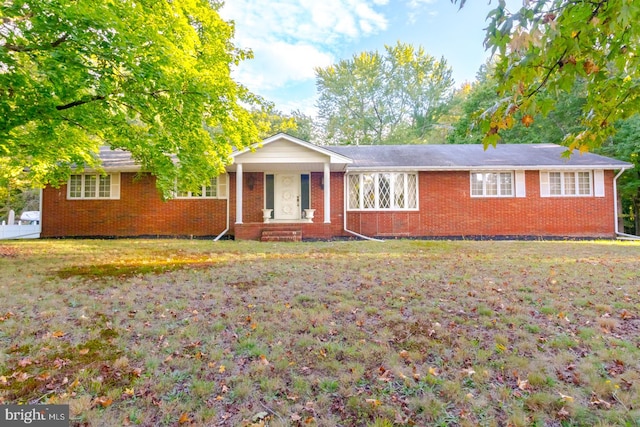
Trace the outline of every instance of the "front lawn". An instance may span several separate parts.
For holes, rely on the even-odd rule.
[[[373,426],[474,425],[493,426],[640,425],[640,244],[627,242],[502,242],[431,241],[335,242],[283,244],[173,240],[44,240],[0,243],[0,403],[69,403],[73,425],[104,426],[137,425]]]

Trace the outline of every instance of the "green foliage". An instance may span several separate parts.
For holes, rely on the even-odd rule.
[[[266,105],[261,108],[252,110],[253,119],[259,131],[259,139],[265,139],[280,132],[286,133],[306,141],[311,141],[313,137],[313,121],[311,117],[306,115],[298,110],[294,111],[287,115],[275,109],[272,104]]]
[[[607,1],[537,0],[524,2],[522,7],[514,13],[507,11],[505,0],[499,0],[496,8],[490,13],[485,42],[497,56],[495,75],[498,86],[499,101],[486,110],[480,120],[485,144],[495,144],[505,130],[514,127],[516,113],[533,118],[538,113],[546,115],[554,106],[545,99],[546,94],[556,96],[561,93],[570,93],[578,79],[585,82],[585,98],[580,113],[580,128],[567,133],[564,143],[571,148],[585,150],[601,145],[615,130],[614,124],[619,120],[627,118],[640,110],[640,57],[636,54],[640,35],[640,28],[636,24],[640,18],[640,2],[628,0]],[[450,0],[463,6],[465,0]]]
[[[622,212],[625,223],[625,229],[632,234],[638,234],[640,231],[640,115],[636,115],[628,119],[620,122],[616,124],[617,131],[615,135],[607,140],[599,150],[602,154],[614,157],[634,164],[635,168],[626,172],[619,177],[618,182],[618,186],[622,202]]]
[[[232,45],[233,27],[218,16],[219,3],[205,0],[128,0],[110,1],[76,0],[16,0],[3,3],[1,9],[0,44],[0,157],[10,159],[11,165],[29,168],[30,180],[39,185],[64,181],[74,165],[95,168],[100,167],[96,154],[100,145],[128,149],[144,169],[157,175],[159,188],[167,195],[177,178],[194,188],[223,170],[233,146],[243,147],[257,140],[257,130],[248,111],[243,106],[257,101],[248,91],[230,78],[230,68],[251,54]]]
[[[442,57],[440,61],[426,53],[422,47],[416,49],[411,45],[399,43],[395,46],[385,46],[385,52],[365,52],[355,55],[349,60],[343,60],[335,65],[316,69],[319,117],[322,122],[329,141],[340,144],[379,144],[424,142],[426,137],[445,110],[453,82],[450,68]]]
[[[569,135],[578,131],[581,125],[580,116],[580,111],[585,102],[585,96],[584,81],[578,80],[569,92],[554,94],[544,91],[539,94],[540,103],[553,108],[545,114],[540,111],[533,116],[520,112],[516,112],[509,117],[510,127],[503,129],[500,133],[502,141],[508,143],[561,143]],[[449,143],[482,143],[485,134],[478,124],[482,112],[492,108],[500,102],[499,89],[499,83],[493,74],[492,65],[481,67],[477,81],[468,88],[462,88],[455,96],[463,98],[460,116],[448,138]]]
[[[11,209],[18,215],[24,210],[38,210],[39,206],[39,193],[34,190],[30,189],[28,180],[25,173],[21,168],[10,165],[9,159],[0,157],[0,220],[5,219]]]

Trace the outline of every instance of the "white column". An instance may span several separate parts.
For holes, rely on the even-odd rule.
[[[243,164],[239,163],[236,170],[236,219],[235,224],[243,224],[242,200],[243,194],[242,190],[243,186]]]
[[[324,167],[324,178],[323,176],[324,182],[324,223],[331,223],[331,194],[330,188],[331,190],[330,175],[330,164],[325,162]]]

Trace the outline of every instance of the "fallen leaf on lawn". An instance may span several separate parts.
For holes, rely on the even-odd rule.
[[[189,415],[187,413],[183,413],[180,418],[179,417],[178,423],[181,424],[189,423],[190,421]]]
[[[24,372],[20,372],[16,374],[14,374],[14,376],[18,382],[23,382],[30,378],[31,376]]]
[[[405,360],[409,360],[410,358],[409,352],[405,350],[401,350],[399,354],[402,359]]]
[[[305,424],[310,424],[314,422],[315,420],[316,419],[312,416],[310,416],[305,419]]]
[[[562,400],[570,402],[574,401],[574,398],[570,396],[566,395],[563,394],[559,392],[558,394],[559,394]]]
[[[563,407],[558,411],[557,415],[559,419],[564,420],[568,419],[570,415],[568,411]]]
[[[98,406],[98,405],[104,408],[108,407],[109,406],[113,403],[113,400],[112,399],[105,396],[101,397],[99,397],[95,399],[94,404],[94,406]]]
[[[292,413],[290,417],[292,421],[297,422],[295,421],[300,421],[302,418],[299,414],[295,413]]]
[[[85,355],[89,353],[89,349],[88,348],[85,348],[81,349],[77,352],[81,355]]]
[[[433,367],[430,367],[428,371],[430,375],[437,376],[439,375],[437,368]]]
[[[594,392],[591,397],[590,402],[591,405],[597,406],[601,406],[606,409],[610,409],[612,405],[612,404],[608,402],[597,397]]]
[[[8,383],[7,378],[7,377],[3,375],[4,376],[0,376],[0,384],[5,385]]]
[[[133,396],[135,394],[134,389],[135,388],[125,388],[124,394],[129,396]]]
[[[524,391],[525,391],[531,388],[528,382],[528,380],[522,380],[518,378],[517,380],[518,388],[519,388]]]
[[[53,337],[58,338],[62,337],[66,334],[65,333],[59,330],[58,330],[52,333],[52,335]]]
[[[133,370],[132,368],[131,374],[135,376],[136,377],[140,377],[142,372],[142,368],[134,368]]]
[[[219,370],[218,368],[219,373],[224,373],[226,369],[225,365],[220,365]]]
[[[260,364],[261,363],[266,366],[267,365],[269,365],[269,361],[267,359],[265,355],[261,355],[259,356],[260,360]]]
[[[471,368],[466,368],[468,369],[463,369],[462,372],[466,374],[469,377],[473,376],[476,372]]]
[[[252,417],[252,421],[256,422],[264,419],[268,416],[268,412],[264,411],[262,411],[257,413]]]
[[[366,399],[365,401],[373,406],[378,406],[382,403],[377,399]]]
[[[28,357],[26,357],[22,359],[17,364],[21,367],[25,367],[32,364],[33,363],[31,359]]]

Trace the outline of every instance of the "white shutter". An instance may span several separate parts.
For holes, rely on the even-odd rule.
[[[228,198],[227,197],[228,180],[228,176],[225,172],[225,174],[222,174],[217,177],[217,183],[218,187],[217,192],[217,198],[224,199]]]
[[[521,198],[526,197],[525,173],[525,171],[523,170],[518,170],[516,171],[515,172],[515,185],[516,197],[520,197]]]
[[[540,197],[550,197],[550,196],[549,173],[545,171],[541,171],[539,172],[540,176]]]
[[[119,173],[113,173],[111,174],[110,175],[110,199],[120,199],[120,190],[121,174]]]
[[[604,197],[605,195],[604,174],[604,170],[594,170],[593,174],[594,180],[594,193],[595,197]]]

